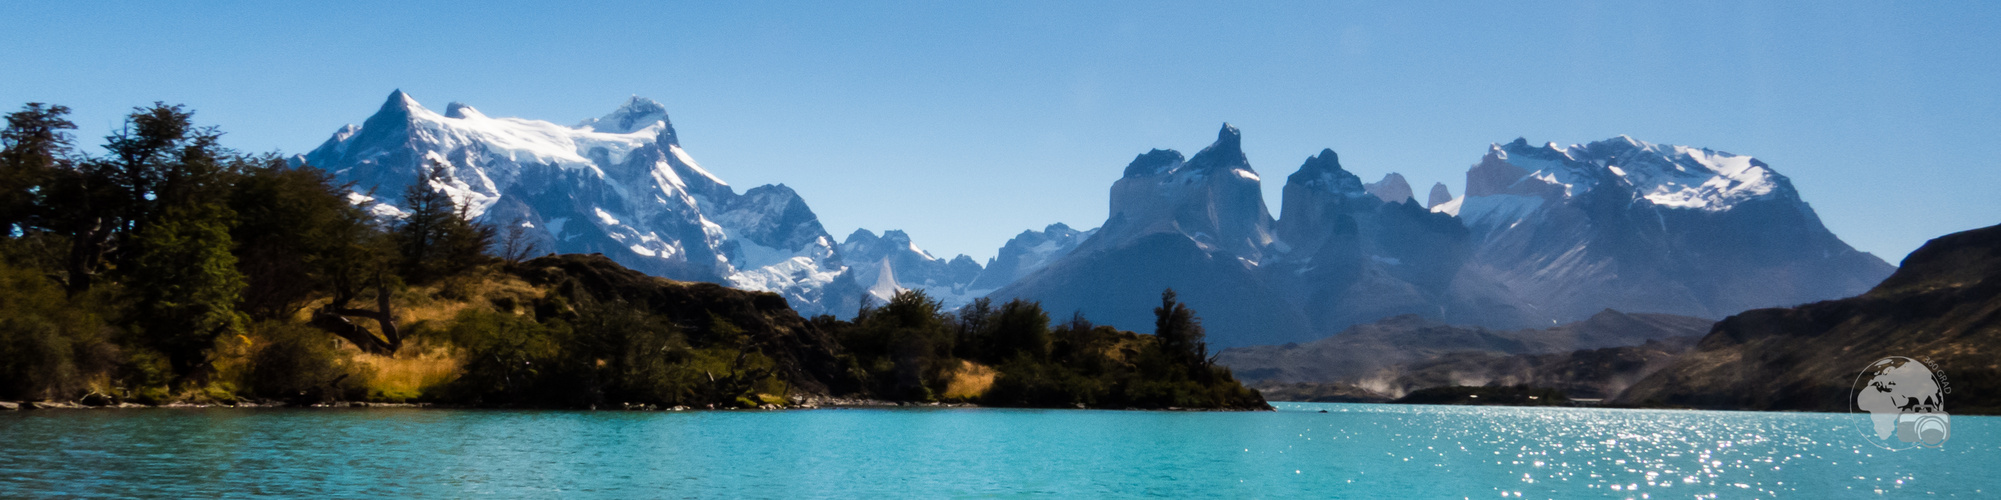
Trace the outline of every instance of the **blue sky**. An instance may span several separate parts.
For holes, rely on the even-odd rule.
[[[230,147],[305,153],[346,123],[359,123],[399,87],[434,109],[459,100],[488,113],[571,123],[608,112],[633,93],[666,103],[686,148],[702,165],[739,188],[783,182],[800,192],[838,238],[858,227],[908,230],[919,245],[943,257],[963,252],[984,259],[1014,233],[1060,221],[1082,229],[1104,221],[1109,186],[1133,156],[1154,147],[1199,150],[1225,120],[1238,126],[1275,210],[1283,177],[1320,148],[1335,148],[1347,168],[1372,181],[1391,171],[1403,173],[1420,193],[1439,180],[1460,193],[1465,171],[1493,141],[1580,143],[1626,134],[1645,141],[1698,146],[1756,156],[1790,178],[1839,237],[1894,263],[1930,237],[2001,222],[2001,9],[1992,4],[1784,3],[1336,3],[1141,2],[1121,4],[1024,3],[626,4],[362,2],[208,3],[196,6],[46,1],[8,4],[0,21],[0,107],[36,101],[71,105],[84,142],[95,145],[131,106],[159,100],[192,106],[199,122],[222,126]]]

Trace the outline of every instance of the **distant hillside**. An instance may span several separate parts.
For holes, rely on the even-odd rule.
[[[1496,331],[1478,327],[1448,325],[1412,315],[1399,316],[1368,324],[1356,325],[1339,334],[1308,343],[1226,349],[1218,356],[1218,363],[1229,366],[1243,380],[1281,382],[1374,382],[1363,386],[1393,395],[1400,390],[1395,380],[1449,355],[1462,362],[1461,380],[1443,380],[1450,385],[1478,385],[1511,372],[1507,370],[1470,369],[1462,364],[1473,358],[1506,358],[1518,355],[1571,355],[1573,351],[1641,345],[1650,341],[1697,336],[1708,330],[1711,322],[1700,318],[1655,314],[1630,314],[1606,309],[1584,321],[1543,329]],[[1516,360],[1511,363],[1527,366],[1553,360]]]
[[[1894,274],[1864,295],[1794,307],[1753,310],[1724,319],[1694,350],[1627,390],[1616,402],[1639,405],[1752,410],[1848,411],[1854,377],[1872,362],[1891,355],[1934,361],[1951,386],[1946,407],[1952,413],[2001,413],[2001,225],[1938,237],[1908,256]]]

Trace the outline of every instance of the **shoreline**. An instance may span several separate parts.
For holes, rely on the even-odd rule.
[[[1260,409],[1214,408],[1096,408],[1080,406],[1070,407],[1012,407],[986,406],[973,403],[903,402],[855,398],[818,398],[791,405],[763,405],[753,408],[726,408],[624,404],[613,407],[565,408],[465,406],[427,403],[335,402],[304,405],[274,402],[244,402],[233,404],[170,403],[159,405],[128,403],[89,405],[76,402],[16,401],[0,401],[0,412],[24,412],[58,410],[188,409],[368,409],[383,408],[461,410],[494,410],[664,412],[715,411],[763,411],[927,408],[950,409],[989,408],[997,409],[1200,412],[1261,412],[1276,411],[1275,407]]]

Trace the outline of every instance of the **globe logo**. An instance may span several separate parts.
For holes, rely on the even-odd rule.
[[[1945,411],[1941,379],[1926,364],[1910,358],[1893,356],[1874,361],[1859,374],[1855,383],[1851,412],[1868,412],[1869,425],[1862,427],[1863,433],[1868,440],[1891,450],[1940,447],[1950,436],[1949,416]]]

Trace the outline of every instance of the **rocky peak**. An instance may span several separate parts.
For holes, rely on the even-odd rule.
[[[1184,163],[1185,159],[1179,152],[1171,149],[1154,149],[1139,155],[1124,170],[1123,177],[1131,177],[1162,174],[1171,171]]]
[[[660,142],[665,145],[678,145],[678,141],[665,106],[656,101],[634,95],[617,109],[603,117],[586,121],[582,126],[587,126],[598,132],[620,134],[626,134],[639,131],[658,123],[663,125]]]
[[[1338,155],[1330,149],[1323,149],[1320,153],[1307,159],[1296,172],[1288,177],[1287,186],[1296,185],[1314,190],[1349,195],[1357,195],[1369,192],[1358,176],[1343,169],[1339,162]]]
[[[392,92],[378,111],[377,115],[388,114],[398,114],[406,116],[415,110],[423,108],[416,100],[398,88]]]
[[[1366,191],[1389,203],[1399,203],[1409,200],[1414,200],[1413,191],[1402,175],[1393,172],[1386,175],[1382,180],[1364,185]]]
[[[1253,172],[1241,148],[1241,134],[1239,130],[1225,122],[1218,133],[1217,141],[1205,148],[1188,160],[1187,166],[1201,171],[1239,169]]]
[[[466,104],[454,101],[449,104],[446,111],[445,116],[449,118],[462,119],[473,117],[483,117],[485,116],[471,106]]]
[[[1453,198],[1448,187],[1441,182],[1434,184],[1430,191],[1427,203],[1427,208],[1436,207],[1440,205],[1451,201]]]

